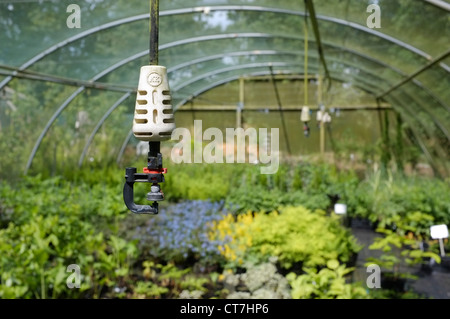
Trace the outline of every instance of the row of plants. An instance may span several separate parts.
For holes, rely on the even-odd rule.
[[[175,255],[160,261],[148,252],[142,251],[137,238],[133,239],[128,236],[130,229],[123,229],[129,215],[122,203],[121,192],[121,185],[96,184],[68,181],[62,178],[43,179],[29,177],[12,186],[4,182],[0,182],[0,268],[2,272],[0,276],[0,299],[19,298],[167,298],[194,297],[206,292],[205,284],[213,285],[218,280],[219,274],[211,273],[199,277],[187,263],[181,267],[175,263]],[[70,264],[80,268],[80,288],[69,289],[67,283],[76,284],[69,269]],[[211,204],[214,212],[217,204]],[[158,233],[162,234],[165,229],[161,228]]]
[[[405,258],[413,263],[437,256],[418,249],[417,244],[429,237],[427,231],[430,223],[447,223],[450,213],[444,195],[449,193],[448,182],[404,177],[385,177],[375,174],[361,181],[354,172],[340,172],[332,166],[321,164],[281,165],[276,175],[261,175],[257,165],[174,165],[169,163],[169,173],[163,186],[166,199],[158,216],[135,216],[127,211],[122,199],[123,171],[115,168],[99,169],[94,167],[72,172],[70,176],[47,179],[26,177],[14,184],[0,183],[0,266],[3,271],[0,280],[0,298],[70,298],[77,297],[100,298],[224,298],[234,291],[227,281],[235,281],[245,286],[245,278],[276,257],[277,274],[288,280],[291,296],[295,298],[367,298],[369,293],[356,283],[348,284],[348,276],[352,272],[354,259],[360,248],[332,211],[333,202],[340,201],[348,204],[350,218],[362,217],[372,219],[386,235],[383,242],[377,241],[372,248],[389,251],[387,246],[407,247]],[[67,289],[67,267],[70,263],[80,265],[83,282],[80,289]],[[394,212],[384,211],[381,205],[386,199],[402,207]],[[136,186],[135,202],[144,202],[147,190]],[[425,196],[414,197],[414,203],[408,203],[413,188],[417,191],[426,185]],[[374,261],[387,268],[392,258]],[[248,293],[257,293],[250,287]],[[266,288],[259,295],[268,293]]]
[[[344,276],[353,270],[355,256],[361,248],[348,230],[342,227],[340,219],[336,216],[327,216],[325,212],[320,210],[312,211],[300,206],[281,207],[269,213],[249,211],[245,213],[236,215],[224,208],[223,203],[197,200],[182,202],[164,209],[159,216],[147,221],[144,227],[138,226],[132,237],[140,240],[139,249],[159,262],[164,263],[173,261],[181,267],[192,265],[197,274],[216,274],[218,280],[212,288],[218,295],[230,295],[234,298],[249,298],[253,292],[257,296],[284,296],[270,287],[269,283],[264,282],[258,285],[258,291],[246,277],[255,277],[254,273],[259,269],[266,274],[263,278],[286,276],[284,280],[289,280],[296,287],[298,277],[306,276],[304,269],[308,270],[310,276],[313,270],[331,280],[330,274],[322,269],[327,269],[340,278],[334,285],[336,289],[329,293],[329,297],[347,297],[360,298],[367,297],[367,292],[358,288],[359,284],[349,284]],[[275,271],[266,270],[267,264],[272,262],[276,266]],[[322,296],[316,291],[311,291],[308,296],[312,298]],[[236,294],[236,287],[244,283],[246,287],[238,289],[241,293]],[[253,278],[258,282],[264,279]],[[295,295],[300,298],[307,295]]]

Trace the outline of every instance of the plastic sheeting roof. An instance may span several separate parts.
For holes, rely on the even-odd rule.
[[[345,82],[389,103],[409,124],[423,150],[431,161],[437,156],[448,160],[450,140],[449,73],[450,69],[449,2],[436,0],[357,0],[313,0],[321,44],[314,35],[310,16],[303,0],[241,0],[210,0],[204,1],[182,0],[160,0],[159,64],[168,67],[174,109],[208,90],[243,76],[270,74],[270,67],[275,74],[304,74],[304,20],[308,15],[308,68],[311,73],[325,75],[326,71],[319,54],[321,48],[332,83]],[[111,125],[124,127],[113,137],[121,141],[128,135],[131,120],[124,124],[124,118],[131,119],[140,66],[148,64],[149,40],[149,3],[133,0],[79,0],[81,28],[69,28],[66,23],[70,13],[66,8],[75,1],[0,0],[0,87],[3,93],[0,102],[0,128],[5,135],[7,127],[26,130],[26,139],[16,155],[27,170],[48,136],[66,136],[60,143],[71,143],[78,138],[84,146],[76,146],[78,154],[87,152],[86,139],[90,143],[105,121],[111,121]],[[381,10],[381,28],[369,28],[367,6],[377,4]],[[69,125],[76,128],[69,131],[57,128],[68,125],[69,117],[63,116],[71,111],[78,121]],[[90,118],[90,129],[85,131],[79,128],[84,119]],[[116,112],[116,120],[107,118]],[[40,162],[46,161],[43,153]]]

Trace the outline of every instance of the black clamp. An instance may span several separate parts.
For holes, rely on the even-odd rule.
[[[137,169],[134,167],[130,167],[126,168],[125,181],[123,192],[124,201],[128,209],[132,212],[138,214],[158,214],[158,201],[162,201],[164,198],[164,194],[158,184],[165,181],[164,176],[168,169],[162,168],[162,155],[160,152],[160,142],[149,142],[150,150],[148,154],[148,163],[147,167],[143,169],[143,173],[137,173]],[[143,182],[152,183],[151,190],[147,195],[147,200],[154,201],[151,205],[139,205],[134,203],[134,182]]]

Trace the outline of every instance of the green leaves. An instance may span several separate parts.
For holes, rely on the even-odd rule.
[[[287,275],[286,277],[292,288],[291,294],[294,299],[361,299],[368,298],[368,295],[364,289],[357,284],[347,284],[345,276],[353,271],[353,268],[346,268],[345,265],[340,265],[338,261],[332,259],[327,262],[328,268],[323,268],[318,271],[314,268],[304,268],[305,274],[299,275],[299,276],[292,272]]]
[[[448,195],[450,192],[450,184],[445,181],[423,177],[410,177],[390,175],[386,178],[378,171],[359,184],[352,196],[349,197],[348,206],[348,210],[351,215],[369,218],[372,222],[378,222],[381,227],[389,226],[387,227],[398,226],[399,222],[403,223],[403,228],[411,231],[417,235],[426,236],[429,232],[429,227],[434,223],[439,223],[450,224],[450,205],[448,199]]]
[[[339,260],[343,262],[348,262],[353,254],[357,253],[361,247],[357,245],[354,237],[340,225],[337,218],[325,216],[318,211],[312,212],[303,207],[279,207],[279,213],[275,211],[268,214],[262,213],[255,214],[253,219],[245,218],[236,220],[239,227],[230,227],[238,230],[247,236],[240,234],[230,234],[232,241],[230,256],[241,255],[237,250],[233,255],[233,250],[245,248],[245,261],[249,262],[255,258],[260,261],[276,255],[281,266],[288,269],[299,263],[307,267],[318,267],[326,265],[329,260]],[[329,266],[333,267],[335,263],[331,261]]]
[[[69,183],[60,178],[42,180],[38,177],[25,179],[16,185],[16,191],[12,191],[11,187],[5,184],[0,184],[0,193],[5,194],[21,194],[13,199],[9,197],[2,200],[1,209],[9,212],[3,216],[3,223],[7,223],[7,228],[0,228],[0,268],[2,272],[0,279],[0,298],[16,298],[77,297],[88,291],[92,294],[97,287],[100,291],[103,284],[111,284],[127,276],[134,258],[138,253],[134,242],[129,242],[111,235],[105,244],[104,225],[109,223],[106,216],[98,216],[97,212],[100,205],[90,199],[98,198],[109,199],[99,195],[104,193],[99,186],[91,187]],[[69,276],[65,269],[71,264],[77,264],[80,268],[83,279],[80,289],[69,289],[66,285],[66,280]],[[112,210],[109,214],[111,224],[120,211]],[[20,202],[19,198],[27,199]]]

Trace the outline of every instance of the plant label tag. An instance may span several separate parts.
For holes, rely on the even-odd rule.
[[[339,215],[345,215],[347,212],[347,205],[338,203],[334,205],[334,212]]]
[[[430,227],[430,231],[432,239],[437,239],[448,238],[449,236],[447,225],[443,224],[441,225],[435,225]]]

